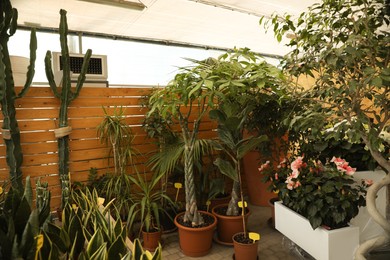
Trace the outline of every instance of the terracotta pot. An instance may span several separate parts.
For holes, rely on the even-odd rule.
[[[233,242],[232,238],[234,234],[241,232],[243,232],[243,224],[242,217],[241,215],[237,216],[229,216],[218,214],[215,209],[226,207],[228,206],[228,204],[224,204],[215,207],[212,209],[212,213],[216,216],[218,221],[217,226],[217,237],[216,242],[220,243],[221,244],[233,246]],[[247,223],[248,218],[250,214],[249,208],[247,208],[247,212],[245,215],[245,222]]]
[[[198,211],[204,214],[214,217],[214,222],[210,225],[206,227],[194,228],[184,226],[178,223],[177,219],[185,214],[183,212],[177,215],[174,220],[175,224],[178,228],[179,240],[180,247],[184,255],[192,257],[200,257],[208,254],[212,246],[212,242],[213,234],[217,224],[217,218],[210,213],[203,211]]]
[[[234,243],[234,254],[233,259],[238,260],[256,260],[258,257],[258,240],[253,243],[248,244],[236,242],[235,238],[237,235],[244,234],[242,233],[243,232],[235,234],[232,238]]]
[[[161,230],[157,230],[159,231],[151,232],[142,231],[143,239],[143,247],[148,250],[152,252],[157,248],[161,239]]]

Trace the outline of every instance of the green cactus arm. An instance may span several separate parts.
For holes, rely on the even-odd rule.
[[[47,51],[45,58],[45,70],[49,85],[53,92],[56,98],[60,98],[60,94],[57,90],[57,88],[56,84],[54,80],[54,76],[51,63],[51,52],[49,51]]]
[[[73,100],[78,97],[80,91],[82,87],[84,82],[85,82],[87,70],[89,66],[89,61],[92,54],[92,50],[90,49],[88,49],[84,57],[81,71],[78,77],[75,93],[71,96],[71,100]]]
[[[9,32],[9,36],[13,36],[17,29],[17,25],[18,13],[17,9],[13,8],[12,11],[10,18],[11,19],[10,22]]]
[[[70,88],[70,70],[69,51],[67,41],[68,29],[67,20],[67,16],[66,18],[67,11],[62,9],[60,11],[61,18],[60,16],[60,23],[59,28],[60,38],[61,52],[62,58],[61,56],[63,67],[63,83],[68,82],[69,86],[64,86],[65,88],[69,87]]]
[[[21,98],[22,97],[26,94],[32,83],[33,78],[35,74],[35,68],[36,54],[37,46],[36,29],[32,28],[31,32],[30,41],[30,63],[28,67],[27,76],[25,84],[22,90],[18,95],[17,98]]]

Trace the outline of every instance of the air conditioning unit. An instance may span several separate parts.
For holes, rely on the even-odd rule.
[[[107,71],[107,55],[95,55],[93,54],[89,61],[89,66],[86,75],[86,81],[92,81],[101,82],[107,81],[108,76]],[[69,54],[70,61],[71,79],[76,81],[81,71],[84,58],[84,54]],[[57,85],[62,79],[62,72],[63,66],[61,58],[61,52],[52,52],[52,59],[53,71]]]

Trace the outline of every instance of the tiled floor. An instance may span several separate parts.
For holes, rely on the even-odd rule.
[[[289,241],[283,237],[283,235],[276,230],[272,228],[269,222],[271,215],[271,209],[268,207],[264,207],[248,205],[252,212],[248,220],[248,230],[260,233],[261,237],[258,249],[258,259],[275,260],[281,259],[286,260],[290,260],[305,259],[295,254],[293,249],[289,250]],[[232,259],[233,254],[234,252],[233,247],[221,245],[213,241],[212,249],[210,253],[204,257],[194,258],[185,256],[180,250],[177,231],[173,233],[163,235],[163,259],[171,260],[182,259],[206,259],[210,260],[227,259]]]

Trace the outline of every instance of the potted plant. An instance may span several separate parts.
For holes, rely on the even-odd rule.
[[[314,78],[314,83],[312,87],[296,92],[296,98],[310,100],[303,112],[293,119],[291,126],[302,130],[310,128],[314,134],[321,133],[328,128],[341,129],[347,129],[347,135],[336,135],[338,139],[347,139],[351,142],[363,142],[375,160],[384,170],[387,174],[382,180],[374,183],[367,191],[367,209],[371,216],[387,233],[383,236],[375,237],[364,242],[356,252],[356,259],[361,259],[372,250],[389,243],[390,237],[390,227],[389,216],[381,216],[375,204],[375,197],[379,190],[390,183],[390,163],[388,159],[389,147],[389,87],[390,81],[389,60],[389,33],[382,29],[389,26],[389,15],[388,0],[370,0],[356,1],[348,0],[343,2],[335,1],[325,1],[314,5],[300,15],[296,20],[291,15],[280,16],[274,15],[270,21],[276,36],[280,41],[285,33],[291,36],[287,44],[293,49],[283,60],[283,70],[299,80],[300,76],[310,76]]]
[[[179,230],[180,246],[184,254],[191,256],[201,256],[207,254],[211,248],[213,232],[216,225],[216,219],[212,214],[205,212],[199,212],[196,198],[194,169],[196,160],[195,156],[197,153],[196,149],[203,146],[196,146],[199,140],[198,137],[200,124],[210,107],[214,106],[215,91],[214,90],[212,80],[208,74],[209,69],[213,66],[213,60],[209,59],[202,61],[197,61],[194,67],[185,69],[180,73],[165,87],[155,92],[150,98],[150,109],[148,115],[158,110],[164,118],[171,117],[180,126],[181,132],[181,136],[184,146],[182,146],[184,166],[184,182],[186,211],[180,214],[175,217],[175,222]]]
[[[160,181],[164,176],[164,173],[154,173],[151,180],[147,181],[145,173],[144,175],[137,173],[137,178],[130,176],[129,177],[133,183],[137,186],[139,192],[135,194],[132,194],[132,200],[134,204],[130,207],[128,215],[128,226],[132,227],[136,220],[142,221],[141,222],[140,232],[142,232],[143,240],[143,247],[153,252],[159,245],[161,238],[162,228],[160,218],[162,214],[166,214],[169,216],[166,212],[166,208],[168,208],[174,204],[170,197],[161,189],[156,189]],[[161,204],[163,200],[165,203]]]
[[[132,144],[134,137],[130,127],[125,121],[124,111],[122,107],[115,107],[111,116],[103,106],[103,110],[105,115],[102,121],[97,128],[97,133],[100,140],[103,143],[110,146],[110,152],[109,157],[112,153],[114,164],[114,172],[106,175],[103,180],[102,190],[99,190],[101,196],[105,197],[108,200],[115,199],[114,203],[120,214],[121,219],[124,221],[128,218],[128,209],[131,202],[131,188],[132,182],[126,169],[128,164],[132,164],[134,158],[138,153]]]
[[[249,107],[244,108],[234,100],[230,100],[226,99],[220,104],[219,109],[210,110],[210,118],[214,119],[218,121],[218,126],[217,130],[218,136],[218,140],[213,146],[223,151],[228,159],[216,158],[215,163],[221,172],[233,180],[233,185],[231,193],[231,198],[228,205],[221,205],[213,208],[212,211],[218,218],[217,232],[218,236],[218,242],[227,245],[233,245],[232,236],[239,232],[246,232],[246,224],[249,214],[249,209],[244,207],[240,210],[238,205],[240,200],[243,206],[244,204],[242,181],[242,171],[241,160],[247,152],[266,140],[266,136],[252,137],[243,137],[244,124],[248,113]]]
[[[328,257],[332,259],[350,259],[359,242],[359,227],[346,228],[351,219],[357,215],[360,207],[365,206],[366,189],[371,182],[356,183],[352,176],[356,170],[343,159],[334,157],[327,164],[322,164],[321,161],[306,160],[302,157],[297,157],[292,161],[282,160],[276,172],[267,161],[258,170],[271,181],[271,189],[277,193],[281,202],[277,202],[275,208],[275,227],[315,258]],[[317,239],[317,235],[322,234],[322,229],[337,230],[338,234],[342,234],[341,230],[346,231],[346,238],[337,237],[338,243],[330,242],[331,236],[326,237],[326,243],[314,247],[312,241]],[[305,218],[307,225],[312,229],[296,230],[297,227],[303,228],[299,225],[291,225],[291,217],[282,213],[288,213],[295,212],[300,215],[297,219]],[[342,239],[349,240],[346,244],[342,244]],[[347,237],[353,235],[353,239]]]

